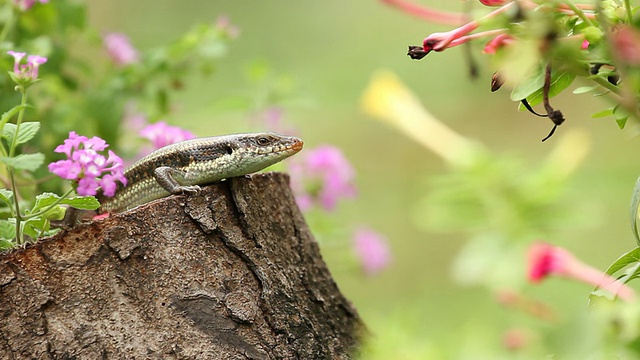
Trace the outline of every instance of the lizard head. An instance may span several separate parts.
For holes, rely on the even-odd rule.
[[[229,161],[232,162],[234,167],[243,170],[244,174],[258,171],[287,158],[299,152],[303,147],[303,141],[297,137],[268,132],[266,133],[255,133],[236,135],[232,137],[225,148]]]

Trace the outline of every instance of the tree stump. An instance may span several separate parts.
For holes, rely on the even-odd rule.
[[[63,232],[30,246],[0,256],[0,359],[345,359],[350,357],[364,328],[355,309],[339,291],[320,255],[319,249],[296,205],[284,174],[269,173],[231,179],[205,187],[198,195],[173,196]]]

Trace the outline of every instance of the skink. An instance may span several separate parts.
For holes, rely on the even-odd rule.
[[[110,198],[98,195],[101,204],[100,213],[110,213],[126,211],[144,203],[173,194],[190,193],[199,191],[199,186],[230,178],[257,172],[302,150],[303,142],[299,138],[272,133],[246,133],[222,136],[193,139],[170,145],[157,150],[136,162],[125,171],[124,175],[127,180],[127,186],[118,185],[115,195]]]

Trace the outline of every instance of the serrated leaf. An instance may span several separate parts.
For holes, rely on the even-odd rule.
[[[15,227],[15,223],[12,223],[6,220],[0,220],[0,238],[8,240],[14,239],[16,234]]]
[[[22,223],[22,233],[30,237],[35,240],[39,237],[42,232],[49,230],[50,226],[49,221],[41,217],[35,217],[29,219]]]
[[[32,154],[20,154],[14,157],[0,157],[0,161],[11,167],[15,169],[21,170],[34,171],[43,164],[45,158],[42,153],[36,153]]]
[[[26,122],[21,124],[16,140],[16,144],[21,144],[25,143],[33,138],[37,133],[40,128],[40,122]],[[6,138],[8,143],[11,144],[16,131],[17,125],[11,123],[7,123],[2,130],[2,136]]]
[[[96,197],[90,196],[84,196],[82,197],[78,197],[66,199],[61,203],[67,204],[72,207],[77,209],[84,210],[97,210],[100,206],[100,204]]]
[[[77,196],[79,197],[67,198],[60,200],[59,204],[65,204],[77,209],[84,210],[94,210],[99,208],[100,204],[96,198],[92,196]],[[44,193],[37,196],[35,203],[31,211],[32,214],[37,211],[45,208],[53,204],[60,198],[57,194],[51,193]]]
[[[16,244],[11,241],[3,239],[0,239],[0,250],[5,250],[10,249],[16,246]]]
[[[614,115],[613,114],[613,110],[614,108],[612,107],[592,114],[591,117],[592,118],[602,118],[606,117]]]
[[[13,193],[8,189],[0,189],[0,201],[4,202],[5,203],[9,206],[12,206],[13,200],[12,202],[13,197]]]
[[[36,195],[36,200],[30,212],[31,213],[33,213],[54,203],[59,199],[59,196],[54,193],[46,192],[37,196]]]
[[[0,129],[1,129],[3,125],[7,123],[10,119],[22,109],[28,107],[28,105],[17,105],[12,108],[6,112],[1,115],[0,120]]]

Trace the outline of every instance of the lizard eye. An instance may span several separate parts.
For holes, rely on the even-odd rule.
[[[258,138],[257,139],[257,143],[260,145],[266,145],[270,143],[270,140],[268,138],[264,137],[260,137]]]

